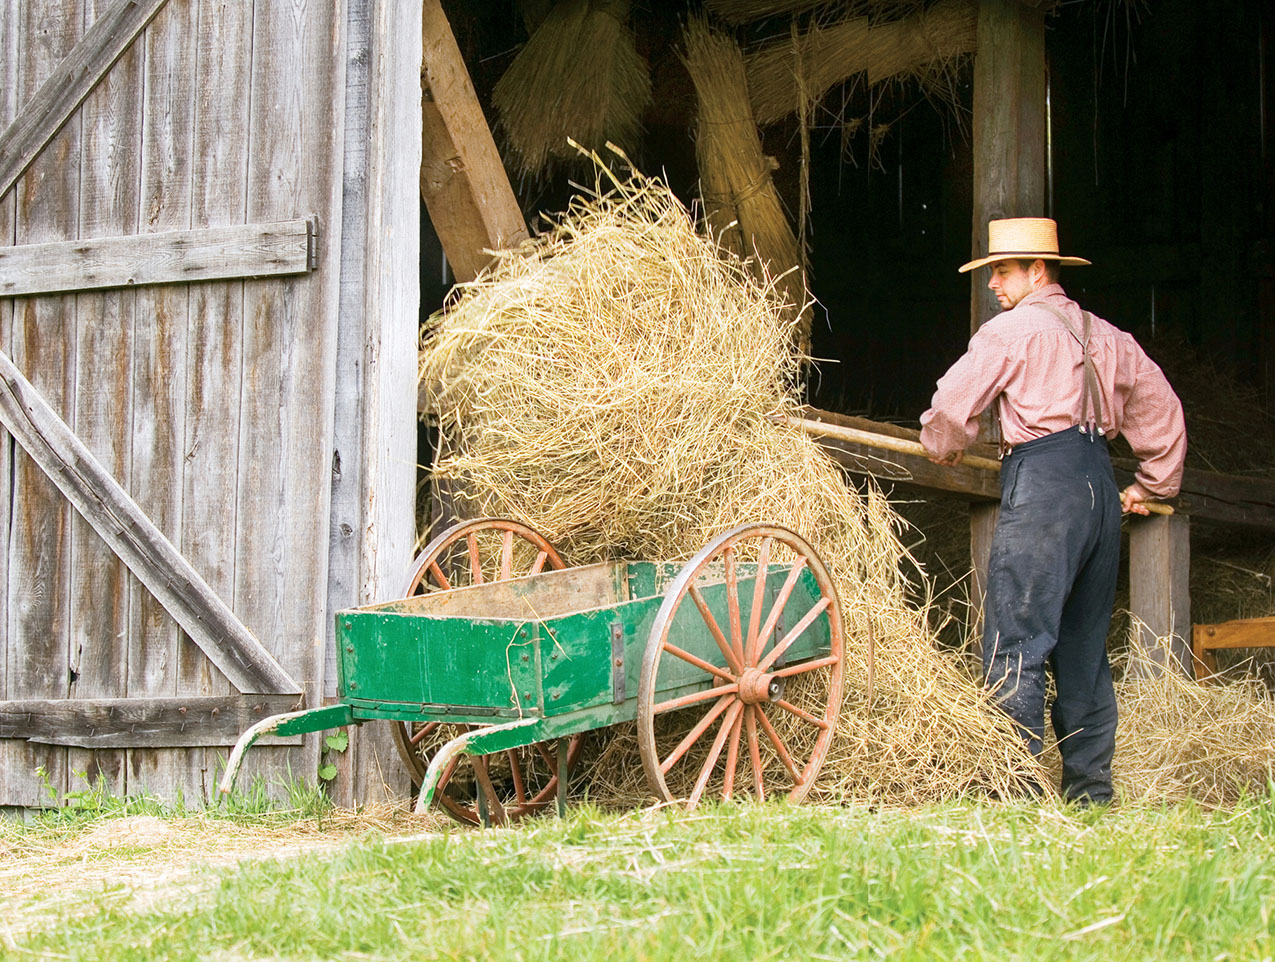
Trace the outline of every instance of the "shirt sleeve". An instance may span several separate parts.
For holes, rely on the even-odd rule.
[[[1121,430],[1140,464],[1135,476],[1137,482],[1148,494],[1161,498],[1172,497],[1180,491],[1186,450],[1186,429],[1181,403],[1160,368],[1137,346],[1137,380],[1126,402]]]
[[[920,418],[922,427],[920,441],[930,456],[941,460],[963,450],[978,437],[978,417],[1004,388],[1008,378],[1010,359],[1001,339],[995,336],[989,325],[984,325],[971,339],[966,352],[939,380],[929,408]]]

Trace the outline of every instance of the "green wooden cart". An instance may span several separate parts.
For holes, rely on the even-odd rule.
[[[687,563],[623,561],[568,568],[544,538],[523,524],[503,519],[480,519],[459,524],[434,540],[416,560],[403,599],[338,613],[339,701],[332,705],[268,718],[243,734],[229,760],[220,790],[229,793],[245,750],[264,735],[288,736],[384,719],[394,723],[396,741],[418,788],[417,812],[436,802],[463,822],[501,822],[565,802],[567,776],[587,732],[634,721],[646,778],[656,797],[693,806],[706,795],[804,798],[828,752],[840,707],[846,660],[842,618],[833,579],[811,546],[792,530],[769,524],[746,524],[717,536]],[[871,689],[871,638],[864,687]]]

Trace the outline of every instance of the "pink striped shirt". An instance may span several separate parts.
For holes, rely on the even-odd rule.
[[[942,459],[966,448],[977,436],[977,416],[998,398],[1002,435],[1010,447],[1077,425],[1081,419],[1081,392],[1084,370],[1080,344],[1054,314],[1040,305],[1047,304],[1065,313],[1078,334],[1083,334],[1082,309],[1055,283],[1032,293],[1012,309],[989,320],[972,336],[966,353],[939,379],[930,409],[921,416],[921,443],[932,456]],[[1124,434],[1140,464],[1135,478],[1147,496],[1171,497],[1179,492],[1186,449],[1185,425],[1180,401],[1157,366],[1130,335],[1093,314],[1089,348],[1096,370],[1101,398],[1101,423],[1108,438]]]

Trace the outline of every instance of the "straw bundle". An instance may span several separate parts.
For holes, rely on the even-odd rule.
[[[943,0],[929,9],[901,20],[877,24],[866,16],[853,17],[831,25],[816,25],[790,40],[772,44],[747,57],[747,75],[753,114],[758,124],[770,124],[799,109],[803,97],[816,100],[835,85],[864,72],[870,85],[913,75],[934,88],[955,60],[976,50],[977,9],[973,0]]]
[[[641,131],[643,114],[652,101],[649,67],[635,48],[633,35],[628,25],[630,0],[561,0],[551,10],[495,86],[492,99],[507,146],[506,161],[523,176],[541,177],[556,165],[579,157],[568,138],[597,151],[609,141],[633,150]]]
[[[705,8],[732,24],[741,24],[779,15],[795,15],[815,10],[824,11],[830,10],[860,15],[903,16],[924,5],[925,0],[705,0]]]
[[[750,111],[742,55],[735,41],[700,18],[692,18],[687,24],[685,62],[695,87],[698,101],[696,153],[701,183],[701,194],[709,227],[727,249],[741,257],[755,257],[759,274],[775,278],[790,310],[799,317],[794,336],[797,354],[809,353],[811,314],[808,304],[802,253],[770,175],[776,162],[763,154],[760,137]]]
[[[792,385],[800,360],[790,350],[793,320],[783,313],[773,279],[760,278],[697,232],[689,214],[661,183],[636,176],[604,196],[577,200],[553,230],[499,258],[427,326],[421,362],[431,412],[457,443],[438,470],[461,481],[475,512],[516,516],[542,531],[572,565],[618,556],[671,560],[689,557],[719,531],[743,521],[768,520],[797,529],[813,542],[836,575],[849,631],[846,693],[839,732],[813,798],[907,803],[951,796],[976,787],[1004,793],[1037,768],[976,686],[936,650],[922,614],[907,605],[893,512],[875,488],[860,496],[813,440],[767,415],[797,411]],[[613,733],[587,769],[593,796],[630,801],[647,797],[634,736]],[[868,622],[877,642],[875,702],[868,710],[862,685]]]

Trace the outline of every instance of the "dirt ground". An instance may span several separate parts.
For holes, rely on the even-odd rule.
[[[405,841],[439,835],[444,817],[435,813],[417,818],[404,808],[332,813],[319,819],[285,820],[273,815],[258,822],[197,815],[169,818],[141,815],[105,819],[65,830],[26,829],[10,832],[0,830],[0,945],[16,950],[19,937],[76,914],[110,905],[142,911],[158,904],[197,898],[216,884],[220,870],[246,861],[283,860],[310,853],[332,851],[369,834]]]

